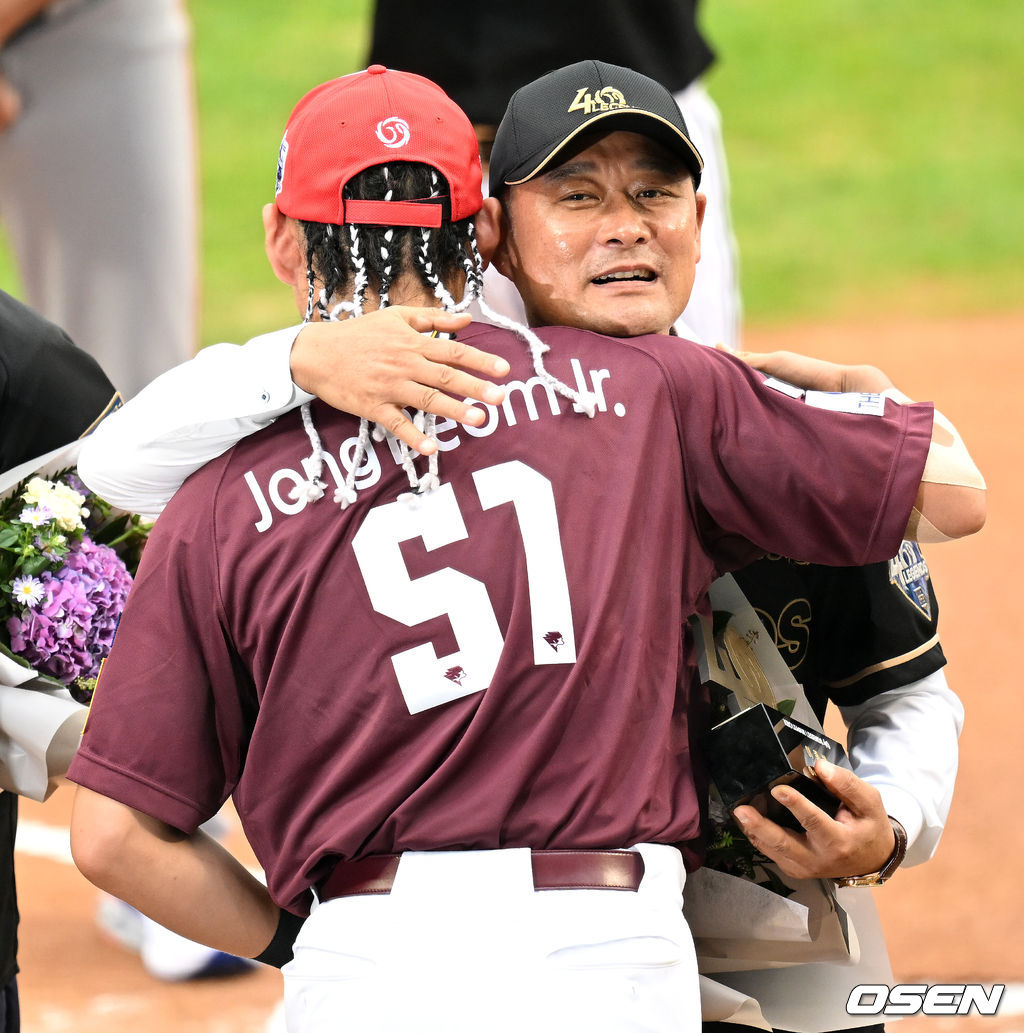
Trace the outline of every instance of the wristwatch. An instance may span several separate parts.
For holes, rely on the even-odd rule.
[[[889,818],[895,837],[895,846],[892,854],[884,866],[878,871],[863,875],[838,878],[833,880],[837,887],[852,887],[879,886],[889,879],[905,858],[908,845],[908,839],[906,831],[900,822],[890,816]]]

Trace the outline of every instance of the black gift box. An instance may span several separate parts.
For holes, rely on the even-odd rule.
[[[820,757],[837,764],[845,760],[845,751],[839,743],[763,704],[757,704],[716,725],[704,739],[705,755],[711,777],[725,806],[731,812],[737,805],[748,804],[773,821],[798,831],[803,830],[791,812],[772,797],[770,791],[775,785],[789,785],[834,818],[841,802],[824,787],[811,770],[816,760]]]

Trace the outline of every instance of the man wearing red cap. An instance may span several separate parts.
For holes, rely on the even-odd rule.
[[[571,102],[587,118],[624,113],[625,159],[572,132],[544,152],[530,126],[517,136],[529,168],[507,167],[527,183],[574,138],[578,150],[552,170],[556,205],[566,212],[554,249],[522,274],[528,310],[541,315],[559,304],[548,289],[559,282],[604,321],[625,305],[641,310],[649,335],[624,340],[557,326],[540,332],[476,327],[466,336],[511,364],[510,396],[481,426],[442,438],[428,463],[397,442],[315,399],[200,470],[167,507],[152,535],[70,777],[78,783],[71,845],[86,876],[184,935],[275,964],[287,959],[298,917],[312,907],[285,972],[290,1028],[486,1029],[693,1030],[699,1021],[693,946],[680,910],[685,860],[695,864],[705,787],[691,751],[706,718],[685,626],[716,573],[766,549],[839,564],[889,557],[910,524],[952,535],[974,531],[984,507],[952,460],[922,489],[925,460],[935,463],[930,406],[888,404],[877,394],[827,401],[765,380],[732,357],[667,338],[660,321],[690,280],[699,245],[698,156],[660,93],[623,77]],[[475,150],[471,126],[440,92],[417,77],[374,69],[323,85],[295,109],[280,150],[277,203],[264,212],[268,258],[307,316],[328,320],[394,301],[464,306],[481,282],[472,216],[480,204],[478,166],[446,157]],[[601,198],[608,177],[631,185],[608,191],[608,226],[644,221],[659,232],[648,258],[569,275],[581,238],[574,215]],[[230,794],[268,879],[266,890],[196,829]],[[542,192],[511,214],[512,236],[488,215],[502,261],[513,271],[530,244],[524,235],[551,197]],[[864,860],[885,859],[892,843],[866,843]],[[632,129],[661,119],[657,144]]]

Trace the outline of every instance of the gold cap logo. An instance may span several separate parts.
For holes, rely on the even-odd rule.
[[[588,115],[598,111],[605,111],[628,106],[624,96],[618,89],[609,86],[601,89],[594,93],[585,87],[579,89],[567,112],[581,111]]]

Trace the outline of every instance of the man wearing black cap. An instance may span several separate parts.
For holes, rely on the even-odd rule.
[[[697,188],[702,166],[672,101],[655,83],[626,69],[591,60],[555,71],[518,90],[510,102],[491,151],[491,198],[485,200],[479,236],[486,253],[521,290],[532,325],[562,323],[619,335],[667,331],[688,294],[693,263],[699,259],[699,234],[692,236],[690,214],[699,226],[704,204]],[[750,836],[793,877],[836,877],[842,885],[880,885],[907,856],[909,827],[912,861],[920,864],[934,850],[950,800],[956,769],[956,741],[964,711],[938,671],[944,662],[936,633],[937,608],[922,555],[916,544],[907,542],[889,563],[842,569],[764,561],[745,569],[739,579],[788,648],[792,663],[807,662],[797,673],[821,719],[829,697],[843,707],[846,720],[863,725],[854,739],[855,759],[873,785],[851,776],[839,794],[859,822],[819,822],[820,813],[793,794],[794,814],[818,827],[813,835],[801,836],[782,830],[745,807],[736,812]],[[808,988],[796,971],[723,978],[761,1000],[777,1026],[792,1028],[816,1011],[819,1029],[857,1024],[843,1013],[850,986],[879,977],[844,979],[841,968],[818,965],[810,979],[818,989],[817,1008],[792,1009]],[[691,177],[692,188],[679,177],[669,188],[642,177],[646,169],[660,173],[672,160]],[[782,612],[795,600],[804,623],[795,643],[782,629]],[[828,390],[887,387],[882,383],[815,384]],[[790,380],[815,367],[801,365],[776,373]],[[916,596],[899,578],[915,566]],[[868,861],[868,844],[887,843],[875,861]]]
[[[647,77],[617,66],[589,60],[549,74],[514,94],[497,133],[491,159],[491,197],[486,200],[479,231],[483,249],[520,290],[531,325],[572,325],[618,336],[668,332],[690,294],[700,253],[700,229],[706,201],[697,193],[703,161],[691,143],[677,105],[665,89]]]

